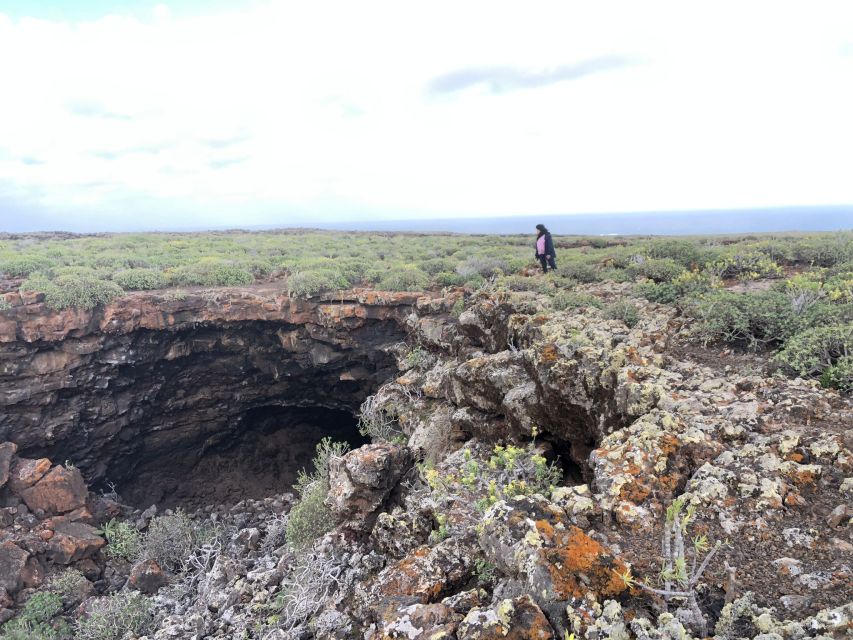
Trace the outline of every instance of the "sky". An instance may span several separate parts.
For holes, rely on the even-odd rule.
[[[438,218],[811,205],[853,204],[853,2],[637,0],[570,2],[350,0],[188,0],[171,2],[0,0],[0,231],[13,228],[113,230],[151,228],[309,224],[344,220]]]

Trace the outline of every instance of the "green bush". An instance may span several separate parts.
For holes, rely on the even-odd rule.
[[[167,283],[167,279],[164,273],[155,269],[145,268],[134,268],[117,272],[113,276],[113,281],[125,290],[146,290],[159,289],[165,287]]]
[[[341,275],[325,271],[297,272],[290,275],[287,280],[288,295],[296,297],[309,298],[322,292],[338,289],[347,289],[348,283],[339,276]]]
[[[304,548],[331,529],[334,525],[332,514],[324,502],[329,492],[329,459],[341,456],[348,450],[348,444],[341,442],[334,443],[328,436],[318,444],[313,462],[314,468],[313,472],[300,471],[295,489],[299,495],[299,500],[290,511],[287,524],[286,538],[289,545],[296,549]]]
[[[4,274],[11,277],[24,277],[39,271],[46,271],[52,266],[52,262],[47,258],[40,256],[31,255],[31,256],[24,255],[22,256],[13,256],[0,258],[0,273]]]
[[[801,376],[819,375],[835,365],[843,358],[849,358],[853,353],[853,323],[842,324],[810,328],[800,332],[790,338],[777,356],[778,360]],[[850,364],[845,362],[842,366],[842,372]]]
[[[564,265],[559,266],[558,272],[561,276],[569,278],[581,283],[591,283],[600,281],[602,278],[598,269],[594,266],[590,264],[577,262],[571,262]]]
[[[631,277],[635,278],[639,276],[647,278],[657,283],[672,281],[682,274],[685,270],[684,266],[669,258],[662,258],[660,259],[646,259],[639,263],[631,264],[626,270]]]
[[[436,258],[422,262],[419,266],[422,270],[431,276],[435,276],[440,273],[453,272],[456,266],[456,261],[448,258]]]
[[[457,273],[466,278],[476,275],[486,278],[496,274],[503,274],[510,270],[506,260],[498,257],[482,256],[471,256],[456,267]]]
[[[626,300],[621,300],[608,304],[603,309],[604,318],[622,321],[629,328],[636,326],[640,319],[639,313],[636,307],[630,302]]]
[[[48,583],[46,587],[49,592],[59,595],[65,605],[74,605],[80,603],[91,593],[93,586],[86,578],[81,571],[73,568],[68,568],[58,575],[52,578]]]
[[[644,282],[639,284],[634,288],[634,292],[650,301],[667,304],[673,304],[685,297],[693,296],[694,297],[711,290],[717,285],[714,280],[708,273],[693,271],[684,271],[669,282]]]
[[[840,358],[831,366],[824,370],[820,378],[821,385],[825,388],[834,388],[847,393],[853,392],[853,356],[848,355]]]
[[[27,601],[19,615],[2,626],[1,640],[63,640],[71,637],[71,629],[67,622],[57,617],[62,611],[63,607],[61,598],[58,594],[45,591],[33,594]]]
[[[555,310],[566,310],[582,308],[602,308],[602,302],[594,296],[586,294],[568,291],[560,291],[552,297],[552,305]]]
[[[203,260],[198,263],[177,267],[167,272],[172,283],[182,286],[190,286],[194,285],[205,286],[237,286],[250,284],[254,282],[254,277],[252,273],[242,267],[224,260]]]
[[[117,558],[121,558],[130,561],[135,560],[139,555],[142,549],[142,537],[138,530],[130,523],[123,521],[118,521],[112,518],[104,527],[103,532],[108,544],[105,551],[106,556]]]
[[[700,266],[704,261],[706,257],[705,253],[694,241],[677,239],[658,239],[650,242],[646,248],[646,253],[650,258],[657,259],[666,259],[674,261],[683,266],[689,268],[694,268]]]
[[[380,281],[378,285],[380,289],[390,291],[419,291],[427,288],[429,284],[429,278],[426,273],[419,269],[410,267],[392,271],[383,277]]]
[[[157,516],[152,519],[142,539],[140,557],[155,560],[161,567],[173,571],[181,571],[185,569],[191,557],[200,547],[213,541],[219,533],[215,526],[208,522],[195,522],[182,510],[178,509],[174,513]]]
[[[784,294],[772,291],[757,293],[738,293],[718,289],[688,301],[687,311],[696,321],[692,328],[694,336],[701,340],[703,344],[720,343],[746,346],[754,350],[763,345],[778,345],[784,343],[797,330],[797,321],[790,301]]]
[[[90,607],[88,614],[77,621],[76,640],[121,640],[129,635],[136,637],[152,632],[155,627],[155,615],[152,600],[137,591],[121,591],[114,594],[100,598]]]
[[[85,274],[65,273],[51,280],[41,274],[34,274],[22,283],[20,289],[24,291],[32,291],[44,293],[47,306],[53,309],[59,310],[73,307],[85,309],[90,309],[110,302],[125,293],[116,283]]]
[[[435,283],[439,286],[462,286],[466,281],[465,277],[455,272],[440,272],[434,276]]]

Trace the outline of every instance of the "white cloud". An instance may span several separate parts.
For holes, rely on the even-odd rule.
[[[562,2],[508,3],[485,1],[410,4],[389,0],[368,3],[320,2],[273,2],[210,16],[181,18],[159,4],[146,21],[116,15],[78,24],[0,17],[0,192],[52,210],[138,219],[139,210],[186,212],[216,223],[255,223],[279,220],[281,211],[304,214],[307,219],[341,218],[354,213],[393,217],[724,207],[853,202],[849,149],[853,148],[853,56],[843,55],[853,38],[853,5],[847,2]],[[453,90],[439,94],[429,89],[444,77],[457,78]],[[471,72],[496,74],[491,81],[460,82]]]

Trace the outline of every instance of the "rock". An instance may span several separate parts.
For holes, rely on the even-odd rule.
[[[44,569],[38,560],[35,556],[30,556],[27,561],[24,570],[20,573],[24,588],[37,588],[43,584],[45,575]]]
[[[13,457],[17,450],[17,445],[9,442],[0,444],[0,487],[3,487],[9,479],[10,470]]]
[[[528,594],[512,600],[504,600],[492,608],[475,608],[469,612],[459,626],[458,640],[552,640],[556,638],[554,631],[542,611]]]
[[[784,608],[786,614],[790,615],[803,616],[809,611],[813,598],[805,595],[792,594],[790,595],[785,595],[780,598],[780,602]]]
[[[47,542],[47,555],[55,564],[69,564],[92,556],[107,543],[98,533],[98,530],[91,526],[80,522],[71,522],[60,520],[54,525],[54,536]]]
[[[828,526],[832,528],[837,528],[845,524],[849,523],[850,519],[853,518],[853,509],[845,504],[843,504],[836,507],[829,515],[826,520]]]
[[[29,508],[34,511],[41,510],[48,514],[59,514],[69,512],[84,506],[88,492],[85,482],[79,470],[75,468],[69,469],[62,466],[56,466],[32,486],[22,491],[21,496]]]
[[[613,597],[625,591],[626,586],[619,576],[627,571],[626,565],[601,544],[588,536],[579,528],[571,523],[563,510],[540,496],[516,498],[507,502],[498,502],[484,515],[479,542],[489,561],[501,568],[511,576],[518,576],[525,580],[530,591],[539,603],[568,600],[573,597],[579,598],[590,592],[599,597]]]
[[[10,541],[0,544],[0,589],[4,589],[10,593],[15,593],[22,587],[25,569],[30,554]]]
[[[140,561],[131,568],[129,579],[129,586],[151,596],[169,581],[158,563],[151,559]]]
[[[17,458],[12,466],[8,482],[9,489],[14,493],[19,494],[24,490],[32,486],[46,474],[52,465],[51,461],[47,458],[37,459],[33,459]]]
[[[412,463],[411,455],[406,447],[384,443],[363,446],[340,457],[331,459],[329,465],[330,490],[326,501],[336,521],[343,529],[361,533],[367,533],[373,525],[379,509],[399,480],[408,470]]]
[[[382,629],[382,640],[388,639],[405,638],[411,640],[430,640],[434,638],[448,638],[454,634],[460,617],[449,606],[437,604],[415,604],[404,608],[396,619],[384,623]]]

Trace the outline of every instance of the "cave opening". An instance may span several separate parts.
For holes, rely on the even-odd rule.
[[[297,480],[300,470],[311,471],[317,444],[325,437],[348,443],[352,449],[370,441],[359,433],[357,418],[348,411],[317,406],[301,407],[266,405],[250,409],[237,418],[232,428],[200,443],[188,443],[164,454],[142,460],[127,473],[114,469],[112,475],[125,478],[116,483],[116,490],[128,504],[143,509],[155,503],[159,509],[180,507],[190,509],[215,504],[231,505],[245,499],[259,499],[290,491]]]

